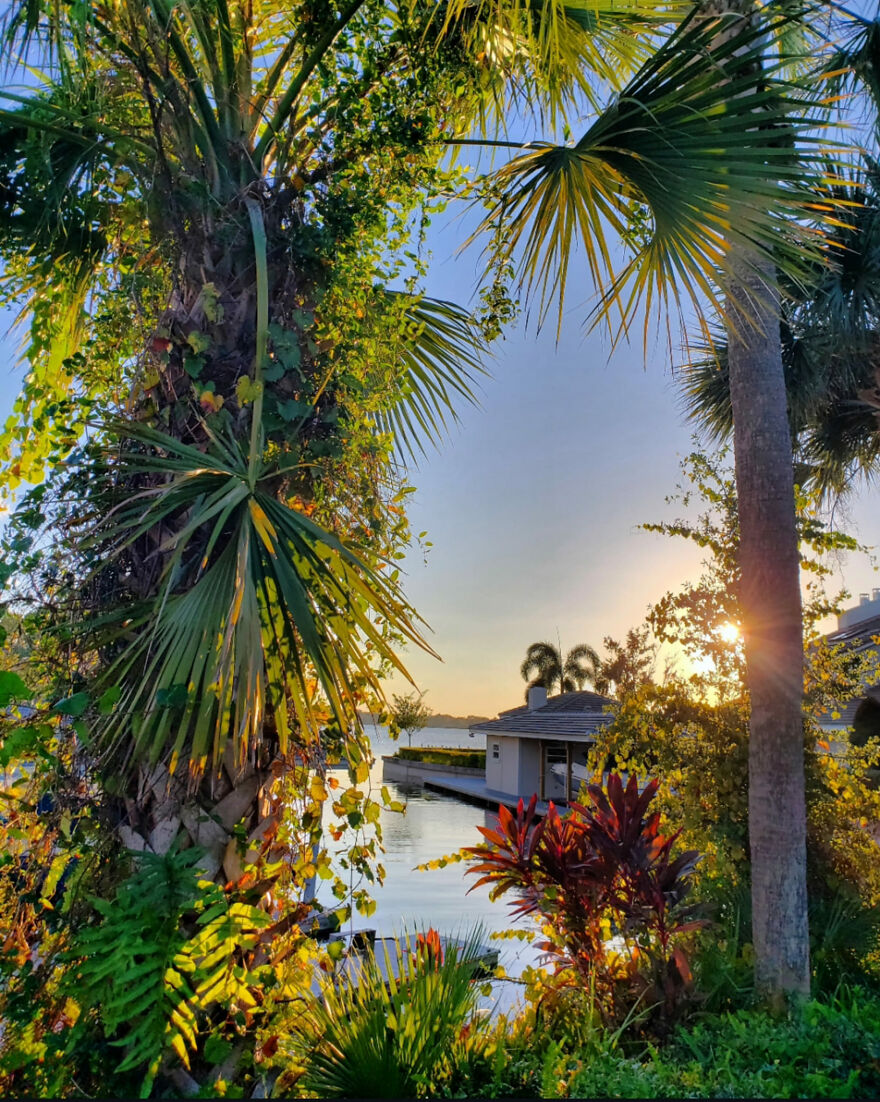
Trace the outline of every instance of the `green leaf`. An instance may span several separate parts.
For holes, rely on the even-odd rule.
[[[75,694],[55,704],[53,710],[62,715],[74,717],[78,717],[84,714],[90,703],[90,697],[89,693],[83,691]]]
[[[40,732],[38,728],[32,727],[25,727],[14,730],[4,738],[2,748],[0,748],[0,768],[5,769],[11,762],[26,759],[31,759],[39,752],[40,740]]]
[[[121,688],[118,686],[111,686],[101,695],[98,701],[98,706],[99,714],[104,715],[110,714],[121,696]]]
[[[285,400],[277,400],[277,406],[278,412],[285,421],[291,422],[307,416],[313,408],[311,403],[307,402],[299,401],[295,399],[289,399]]]
[[[0,707],[6,707],[14,700],[29,700],[32,692],[18,674],[10,671],[0,671]]]
[[[233,1050],[233,1044],[229,1041],[215,1034],[211,1034],[207,1039],[204,1046],[204,1056],[206,1061],[213,1065],[221,1064]]]
[[[205,365],[205,357],[202,355],[197,355],[185,354],[183,362],[183,366],[185,371],[191,378],[196,379],[200,377]]]

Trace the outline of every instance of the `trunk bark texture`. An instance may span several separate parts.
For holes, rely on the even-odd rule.
[[[779,333],[778,304],[773,264],[754,253],[737,257],[727,297],[730,388],[734,427],[735,466],[740,528],[739,565],[747,682],[751,702],[749,765],[749,830],[752,876],[753,935],[757,987],[770,998],[809,994],[810,976],[806,881],[806,819],[804,775],[802,616],[791,444]]]
[[[118,828],[119,838],[129,850],[166,854],[174,842],[182,849],[196,845],[204,852],[198,864],[205,876],[221,883],[237,881],[245,870],[245,864],[256,859],[265,837],[279,822],[281,810],[275,784],[284,764],[279,759],[273,767],[236,769],[229,752],[218,774],[204,781],[195,793],[189,792],[184,781],[170,774],[164,765],[142,766],[138,772],[135,792],[125,802],[125,812]],[[237,828],[239,833],[244,828],[246,843],[239,842]]]

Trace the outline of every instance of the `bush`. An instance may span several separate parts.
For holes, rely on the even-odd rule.
[[[288,1064],[278,1087],[283,1091],[293,1090],[302,1097],[410,1098],[433,1094],[466,1058],[483,1024],[474,1016],[479,989],[474,983],[480,967],[482,933],[477,929],[461,946],[447,945],[445,951],[435,930],[418,935],[414,952],[407,937],[396,943],[393,955],[387,952],[383,963],[369,950],[356,967],[329,977],[320,997],[304,1001],[290,1025],[290,1036],[281,1044]]]
[[[547,940],[537,944],[554,962],[556,986],[576,985],[590,992],[605,1023],[620,1025],[639,1006],[641,1025],[650,1016],[650,1028],[663,1034],[686,1006],[691,988],[691,971],[682,942],[705,924],[693,906],[686,903],[698,854],[692,850],[672,856],[678,834],[663,836],[659,831],[660,814],[647,811],[659,784],[653,780],[641,790],[634,774],[624,787],[618,774],[610,775],[606,791],[594,784],[586,789],[592,808],[572,802],[564,819],[552,804],[539,822],[534,796],[526,808],[520,799],[516,815],[499,806],[497,831],[479,827],[486,843],[461,851],[473,864],[468,872],[478,877],[474,887],[489,883],[492,899],[514,890],[516,897],[511,905],[514,916],[534,916]]]
[[[830,1005],[812,1001],[785,1019],[775,1019],[763,1011],[747,1010],[712,1016],[686,1030],[681,1029],[671,1044],[663,1050],[651,1049],[639,1060],[613,1050],[602,1051],[584,1063],[566,1085],[568,1094],[577,1097],[662,1098],[691,1097],[718,1098],[851,1098],[876,1097],[880,1088],[880,1001],[857,991]]]
[[[455,748],[437,747],[428,748],[400,748],[394,756],[402,760],[421,762],[428,764],[434,764],[481,769],[485,767],[486,754],[485,750],[464,750]]]

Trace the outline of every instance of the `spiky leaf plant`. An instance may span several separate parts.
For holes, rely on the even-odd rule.
[[[447,942],[444,949],[434,930],[415,938],[405,935],[394,941],[390,951],[384,940],[381,949],[350,960],[347,972],[327,980],[320,997],[305,1004],[293,1023],[290,1055],[301,1070],[297,1087],[321,1097],[403,1098],[429,1095],[463,1056],[470,1034],[481,1026],[473,1017],[480,988],[473,982],[479,969],[481,931],[476,930],[460,942]]]

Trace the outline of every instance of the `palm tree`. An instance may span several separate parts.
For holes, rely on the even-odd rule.
[[[525,274],[549,295],[564,292],[570,246],[578,233],[597,278],[611,266],[608,230],[624,232],[637,253],[605,298],[628,317],[638,298],[707,291],[730,246],[776,242],[773,212],[796,210],[803,169],[773,127],[790,133],[796,105],[772,80],[752,94],[761,28],[719,43],[715,27],[690,20],[677,29],[678,5],[511,0],[451,0],[444,6],[358,0],[332,4],[244,5],[221,0],[137,0],[72,6],[30,0],[12,6],[6,29],[19,54],[38,44],[53,53],[46,88],[5,91],[0,120],[0,243],[15,295],[33,306],[31,362],[10,478],[26,477],[62,460],[88,430],[91,442],[71,479],[82,497],[74,509],[52,517],[74,555],[73,590],[91,631],[82,641],[104,666],[102,704],[92,745],[98,767],[119,794],[129,843],[165,849],[182,830],[205,850],[210,873],[222,877],[235,826],[257,837],[273,809],[270,784],[295,751],[306,762],[327,712],[347,727],[382,665],[400,665],[390,638],[421,640],[416,619],[386,566],[405,536],[385,431],[414,447],[437,436],[478,369],[481,340],[475,319],[455,305],[426,301],[412,282],[393,288],[387,258],[401,244],[420,200],[442,202],[455,180],[443,166],[448,145],[476,140],[521,153],[492,176],[494,258],[502,274],[521,244]],[[554,119],[588,99],[597,118],[576,145],[474,139],[474,127],[490,128],[522,90]],[[615,92],[604,108],[595,89],[604,78]],[[544,242],[559,250],[542,261]]]
[[[611,260],[593,246],[597,207],[626,234],[620,202],[609,196],[615,182],[637,217],[627,234],[635,253],[601,301],[600,314],[618,306],[624,317],[655,290],[660,271],[692,297],[724,298],[741,538],[740,557],[746,662],[751,700],[750,815],[757,984],[772,996],[809,990],[802,726],[802,666],[801,615],[791,453],[779,339],[777,269],[800,271],[811,250],[793,230],[816,205],[810,198],[809,165],[822,180],[826,173],[809,146],[798,148],[797,135],[806,128],[807,97],[768,54],[768,42],[797,26],[797,4],[784,11],[733,1],[698,5],[669,45],[644,66],[638,78],[640,93],[662,79],[674,81],[682,95],[667,98],[645,127],[640,103],[621,95],[618,115],[630,117],[630,128],[615,130],[612,181],[600,180],[590,155],[596,132],[608,124],[604,119],[572,146],[549,145],[517,156],[500,172],[501,192],[493,216],[506,224],[524,282],[538,292],[543,307],[555,295],[562,309],[572,239],[580,238],[594,279],[605,275]],[[728,94],[727,108],[710,118],[720,137],[742,107],[749,136],[740,148],[747,159],[697,183],[689,170],[708,115],[700,101],[709,83]],[[718,231],[710,246],[684,262],[669,233],[689,234],[695,220],[708,215]],[[751,161],[752,142],[762,143],[770,128],[779,136],[759,166]],[[727,190],[745,171],[750,177],[751,197],[744,204]],[[783,207],[788,211],[771,245],[766,230]],[[627,137],[638,129],[641,155],[636,163]],[[712,76],[692,50],[698,42],[701,58],[712,57]],[[669,157],[651,143],[662,138]],[[780,184],[789,196],[780,208]]]
[[[545,641],[531,644],[527,650],[526,657],[520,668],[523,679],[527,681],[526,700],[530,688],[542,686],[550,693],[559,684],[559,692],[570,692],[584,688],[584,684],[594,684],[600,668],[600,660],[595,650],[587,644],[576,645],[563,657],[562,650]]]

